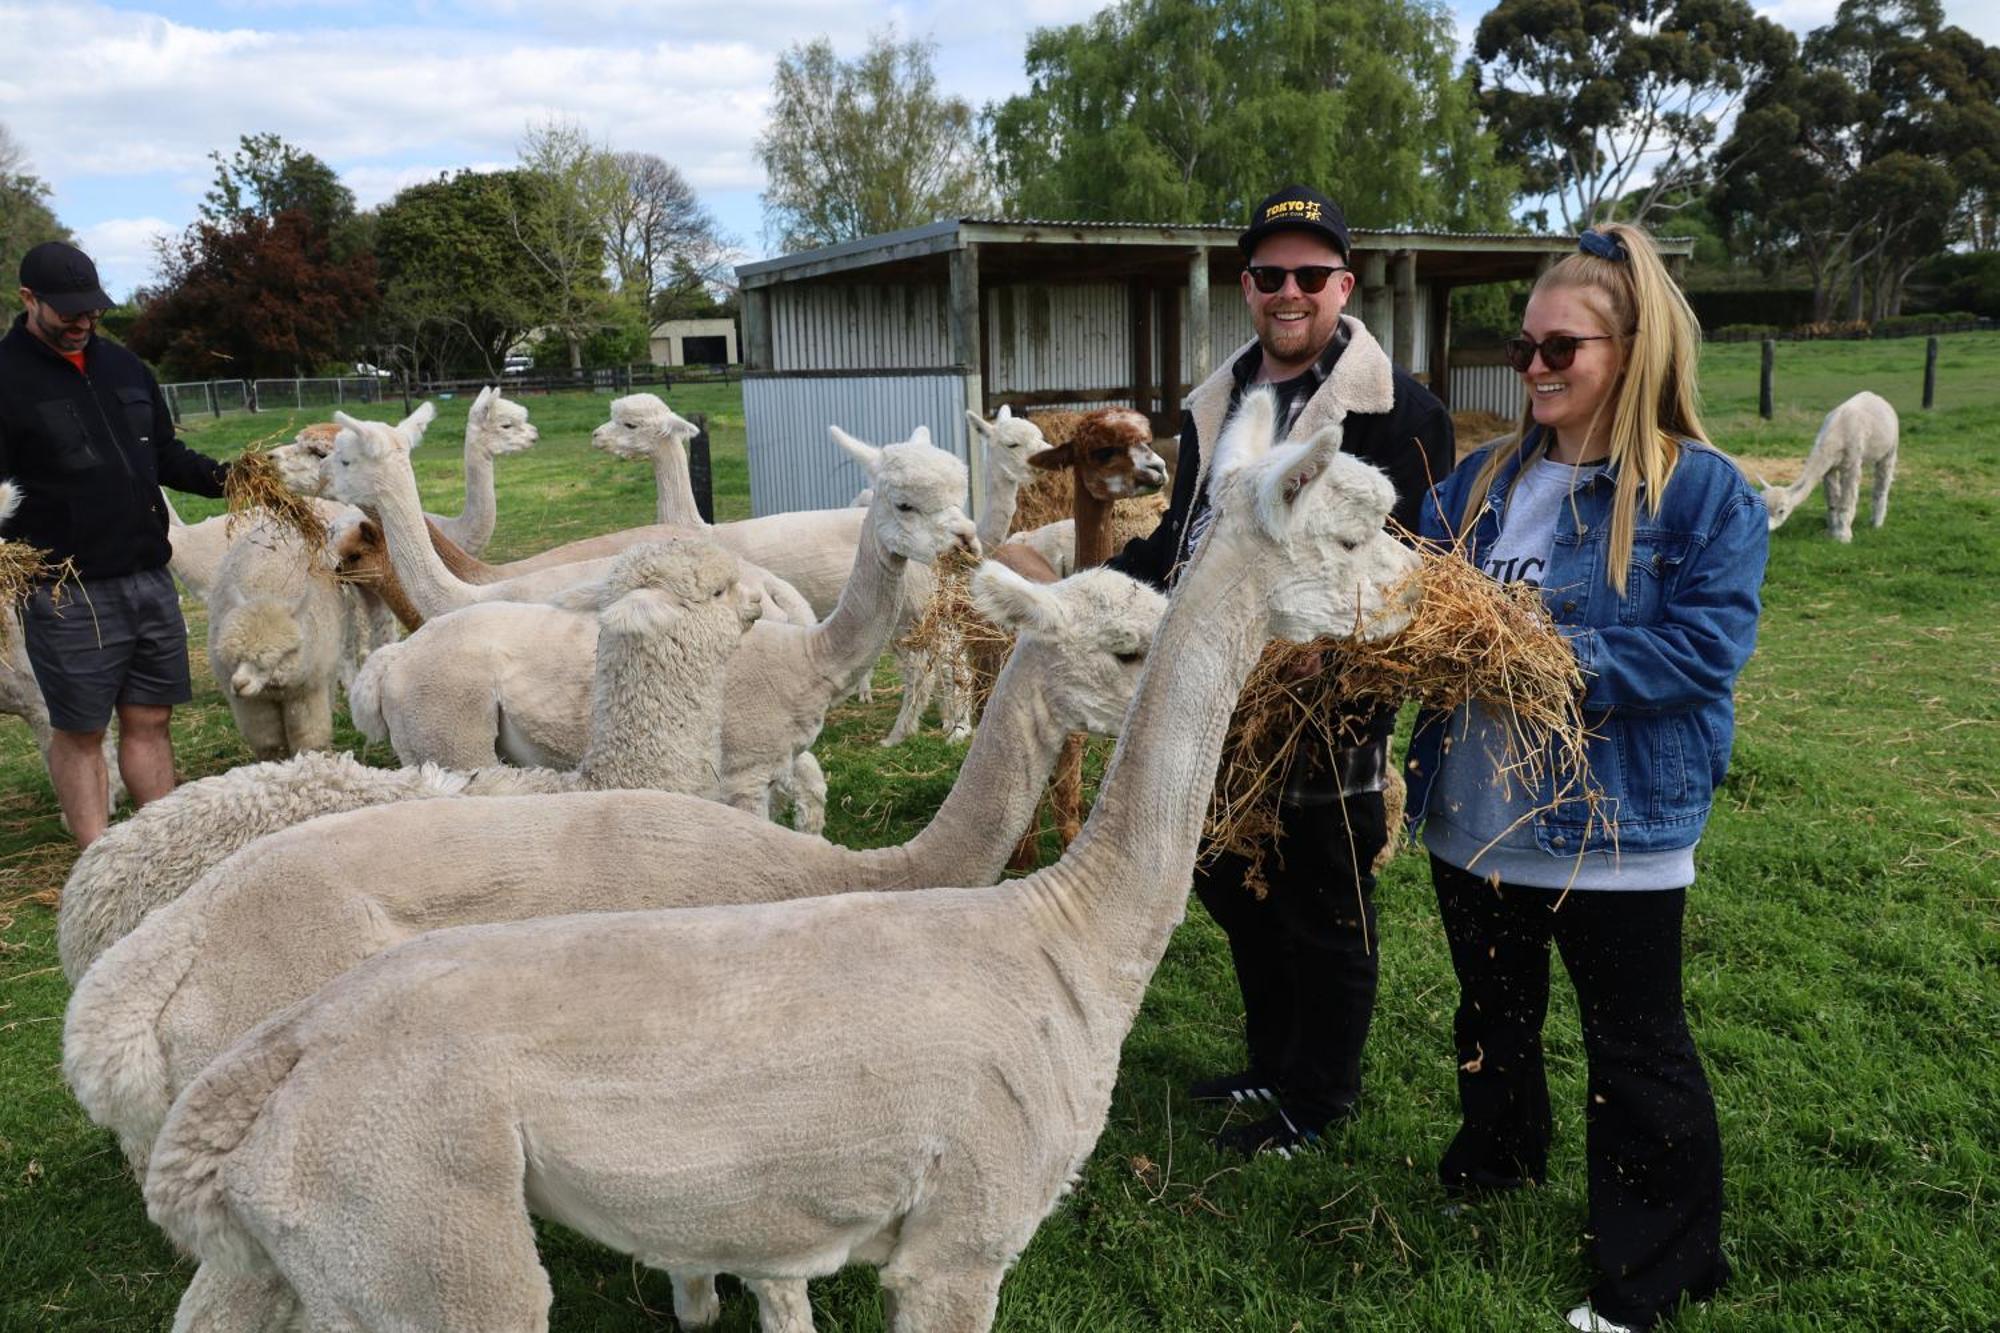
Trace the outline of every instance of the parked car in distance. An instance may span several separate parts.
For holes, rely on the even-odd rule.
[[[355,374],[363,376],[372,376],[380,378],[391,378],[393,374],[391,370],[379,367],[363,362],[355,362],[354,367]]]
[[[518,375],[527,373],[533,366],[532,357],[525,355],[510,355],[505,358],[503,366],[503,375]]]

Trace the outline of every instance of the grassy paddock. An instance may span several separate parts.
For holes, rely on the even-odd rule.
[[[1904,412],[1903,463],[1887,527],[1842,548],[1827,541],[1817,498],[1773,539],[1761,647],[1741,683],[1736,760],[1703,848],[1688,924],[1690,1013],[1720,1103],[1730,1197],[1725,1242],[1738,1276],[1723,1297],[1679,1321],[1685,1329],[1986,1329],[2000,1324],[1995,1215],[2000,1007],[2000,624],[1991,582],[2000,565],[2000,336],[1946,338],[1937,410],[1920,413],[1922,340],[1782,347],[1775,421],[1755,418],[1756,345],[1710,348],[1703,362],[1712,434],[1751,466],[1802,457],[1823,412],[1853,390],[1876,388]],[[1546,1188],[1445,1218],[1433,1168],[1455,1121],[1448,1028],[1453,982],[1421,859],[1405,855],[1382,886],[1383,981],[1361,1116],[1312,1161],[1239,1164],[1206,1146],[1220,1117],[1181,1098],[1187,1079],[1240,1061],[1236,1004],[1224,944],[1198,908],[1174,940],[1127,1046],[1109,1127],[1078,1188],[1045,1223],[1002,1292],[1000,1327],[1013,1330],[1546,1329],[1582,1288],[1581,1056],[1573,1005],[1561,984],[1548,1032],[1560,1144]],[[24,728],[0,729],[0,1265],[0,1328],[164,1328],[188,1273],[148,1224],[110,1138],[86,1123],[60,1084],[58,1035],[66,992],[55,964],[50,903],[72,859]],[[650,515],[651,478],[587,447],[605,397],[532,399],[543,444],[501,464],[500,557]],[[930,736],[893,752],[876,749],[895,702],[885,691],[871,709],[838,709],[820,750],[831,784],[830,834],[853,846],[899,841],[921,825],[948,789],[961,754]],[[543,1235],[562,1330],[670,1327],[666,1280],[553,1227]],[[198,702],[176,715],[181,764],[191,776],[215,772],[247,757],[196,652]],[[719,386],[674,396],[677,408],[712,413],[721,514],[747,514],[738,390]],[[419,465],[430,507],[455,509],[462,400],[445,404]],[[872,1275],[849,1271],[812,1288],[824,1328],[879,1330]],[[273,414],[206,425],[191,437],[217,454],[291,422]],[[727,1301],[726,1329],[754,1326],[746,1298]]]

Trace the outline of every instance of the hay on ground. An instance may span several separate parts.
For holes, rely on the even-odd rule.
[[[1246,881],[1261,898],[1266,888],[1262,862],[1277,838],[1280,798],[1297,764],[1352,742],[1341,735],[1343,722],[1410,697],[1444,710],[1477,700],[1509,721],[1511,761],[1498,780],[1553,791],[1552,803],[1586,802],[1592,820],[1605,819],[1587,766],[1582,673],[1533,586],[1500,583],[1484,575],[1456,545],[1423,547],[1420,602],[1407,628],[1374,644],[1324,638],[1307,644],[1271,643],[1246,684],[1227,736],[1205,833],[1204,863],[1231,852],[1251,862]]]
[[[1484,410],[1473,410],[1454,411],[1451,415],[1453,421],[1456,457],[1461,460],[1491,440],[1513,434],[1519,422]]]

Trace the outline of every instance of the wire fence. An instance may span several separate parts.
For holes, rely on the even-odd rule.
[[[740,366],[665,367],[647,364],[569,371],[530,372],[460,378],[391,376],[308,377],[216,380],[168,383],[160,385],[175,420],[204,415],[220,417],[228,413],[370,404],[397,398],[411,399],[441,394],[473,393],[496,382],[504,386],[511,397],[562,392],[630,393],[636,389],[670,390],[674,385],[740,382]]]

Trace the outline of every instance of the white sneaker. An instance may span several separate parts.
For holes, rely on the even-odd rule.
[[[1569,1310],[1566,1322],[1572,1328],[1587,1333],[1639,1333],[1635,1327],[1616,1322],[1598,1314],[1586,1303]]]

